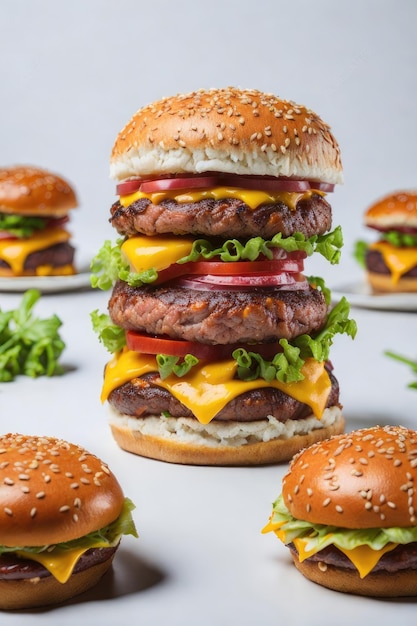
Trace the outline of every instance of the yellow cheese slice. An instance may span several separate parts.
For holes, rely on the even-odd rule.
[[[28,255],[34,252],[48,248],[56,244],[65,242],[70,239],[70,234],[62,228],[57,227],[42,230],[35,233],[30,237],[22,239],[5,239],[0,241],[0,258],[8,264],[16,275],[22,274],[25,261]]]
[[[318,362],[313,359],[307,359],[303,367],[304,380],[293,383],[283,383],[277,380],[269,382],[261,378],[251,381],[244,381],[234,378],[237,368],[237,362],[232,360],[210,363],[199,362],[186,376],[180,378],[172,375],[164,380],[156,379],[155,384],[166,389],[192,412],[202,424],[208,424],[224,406],[238,396],[250,390],[269,387],[279,389],[297,400],[310,406],[314,415],[319,419],[324,411],[331,388],[331,383],[323,362]],[[106,368],[101,398],[104,402],[113,390],[132,379],[157,370],[156,358],[151,355],[145,355],[125,349],[115,355]]]
[[[206,198],[218,200],[229,198],[236,198],[246,203],[251,209],[255,209],[262,204],[282,201],[294,211],[299,200],[310,198],[313,193],[324,196],[326,193],[316,190],[310,190],[302,192],[288,192],[284,191],[274,192],[267,192],[255,190],[250,190],[232,187],[216,187],[211,189],[189,190],[161,191],[150,193],[146,193],[139,191],[126,195],[120,197],[120,203],[125,207],[142,198],[148,198],[153,204],[157,204],[166,199],[173,199],[180,203],[184,203],[197,202]]]
[[[65,583],[70,577],[76,564],[82,555],[90,549],[95,548],[109,547],[108,543],[98,541],[87,547],[70,549],[64,549],[56,547],[49,552],[47,551],[36,553],[23,550],[15,551],[18,557],[36,561],[42,565],[61,583]]]
[[[181,238],[157,236],[153,237],[137,235],[128,239],[122,244],[121,249],[122,253],[130,264],[133,271],[135,271],[139,273],[154,268],[157,272],[167,268],[191,252],[194,240],[190,238]]]
[[[395,549],[398,543],[389,543],[381,549],[377,550],[371,548],[365,544],[352,549],[347,549],[340,547],[337,543],[333,544],[351,561],[358,571],[361,578],[369,574],[384,554]],[[304,538],[300,537],[292,540],[297,550],[300,563],[320,551],[316,548],[306,549],[309,542],[309,537]],[[286,532],[280,528],[286,522],[281,522],[275,523],[270,520],[267,525],[263,528],[262,533],[273,531],[276,535],[283,543],[287,543]],[[325,536],[325,539],[331,538],[332,534]]]
[[[407,248],[405,247],[399,248],[392,245],[386,241],[379,241],[370,245],[370,249],[379,251],[383,257],[384,262],[389,269],[392,275],[392,280],[394,284],[398,282],[402,275],[403,275],[417,265],[417,248]]]

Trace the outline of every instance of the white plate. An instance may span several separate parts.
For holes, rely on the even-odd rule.
[[[37,289],[43,293],[54,293],[78,290],[87,288],[91,288],[90,281],[90,273],[88,264],[82,265],[78,274],[59,276],[34,276],[10,278],[0,277],[0,292],[23,292],[32,288]]]
[[[332,294],[332,299],[338,300],[344,295],[352,306],[375,309],[386,310],[409,311],[417,311],[417,293],[397,293],[377,294],[373,293],[369,285],[364,282],[356,282],[331,288]]]

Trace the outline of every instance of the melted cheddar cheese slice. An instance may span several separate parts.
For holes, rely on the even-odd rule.
[[[190,253],[193,247],[194,239],[188,238],[163,237],[159,236],[152,237],[139,235],[131,237],[124,242],[121,247],[122,253],[129,263],[133,270],[139,273],[154,268],[157,272],[165,269]]]
[[[68,241],[70,238],[70,234],[62,228],[57,227],[42,230],[35,233],[30,237],[21,239],[5,239],[0,241],[0,259],[4,261],[8,264],[15,275],[20,275],[23,273],[25,261],[29,254],[48,248],[54,245]],[[46,273],[41,268],[39,273]]]
[[[370,250],[376,250],[380,252],[386,265],[389,269],[392,275],[392,280],[394,284],[398,282],[402,275],[403,275],[417,265],[417,248],[412,247],[408,248],[404,247],[400,248],[392,245],[386,241],[379,241],[370,245]]]
[[[251,381],[243,381],[235,378],[237,363],[233,360],[210,363],[199,362],[186,376],[179,378],[173,375],[163,380],[159,378],[154,383],[167,390],[191,411],[202,424],[208,424],[224,406],[238,396],[250,390],[269,387],[277,388],[297,400],[310,406],[314,415],[319,419],[323,414],[331,388],[331,383],[323,362],[318,362],[313,359],[307,359],[303,367],[304,380],[292,383],[283,383],[277,380],[269,382],[261,378]],[[115,355],[106,367],[101,399],[103,402],[107,399],[112,390],[133,379],[150,372],[157,372],[156,358],[125,349]]]
[[[341,547],[336,543],[332,544],[339,550],[351,561],[358,571],[361,578],[363,578],[371,572],[384,554],[395,549],[398,544],[390,542],[382,548],[377,550],[371,548],[366,544],[358,546],[352,549],[346,549]],[[299,537],[292,540],[297,550],[300,562],[320,552],[320,549],[314,547],[309,549],[306,547],[310,543],[308,537],[303,538]],[[288,543],[285,530],[281,530],[281,526],[286,522],[281,522],[275,523],[270,520],[262,531],[264,533],[273,531],[276,535],[284,544]],[[325,538],[331,540],[332,534],[328,534]]]
[[[100,548],[109,547],[108,543],[98,541],[87,547],[68,549],[64,549],[56,547],[50,552],[46,551],[38,553],[22,550],[15,551],[18,557],[35,561],[42,565],[61,583],[67,582],[71,575],[77,562],[83,554],[92,548]]]
[[[302,199],[309,199],[313,193],[324,196],[326,193],[316,190],[310,190],[302,192],[288,192],[284,191],[274,192],[268,192],[230,187],[213,187],[215,188],[196,190],[181,190],[146,193],[139,191],[124,196],[120,196],[120,202],[122,206],[127,207],[137,200],[144,198],[149,199],[153,204],[157,204],[166,199],[173,199],[180,203],[186,203],[197,202],[206,198],[218,200],[230,198],[235,198],[239,199],[249,206],[251,209],[255,209],[262,204],[282,201],[294,211],[298,202]]]

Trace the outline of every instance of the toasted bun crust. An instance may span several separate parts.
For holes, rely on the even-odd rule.
[[[366,274],[367,279],[374,292],[393,292],[391,293],[417,292],[417,277],[401,277],[397,282],[393,282],[391,274],[384,274],[367,271]]]
[[[31,608],[61,603],[95,586],[102,577],[110,568],[113,560],[114,554],[107,560],[78,573],[73,574],[65,584],[58,582],[52,575],[44,578],[40,578],[17,580],[0,580],[0,610],[6,610]]]
[[[260,91],[231,88],[200,90],[187,94],[164,98],[140,109],[118,135],[112,151],[110,169],[111,176],[117,180],[166,174],[216,171],[250,175],[267,175],[279,177],[292,177],[332,183],[343,182],[339,147],[328,126],[312,111],[303,106]]]
[[[120,447],[125,450],[141,456],[172,463],[183,464],[213,466],[252,466],[278,463],[290,460],[296,452],[316,442],[344,431],[344,419],[340,414],[330,426],[313,430],[304,435],[295,435],[291,438],[279,439],[273,439],[267,442],[261,442],[236,446],[221,445],[217,446],[207,446],[183,442],[179,440],[170,439],[143,434],[137,430],[113,423],[110,425],[113,436]]]
[[[69,183],[57,175],[42,169],[30,166],[14,166],[16,167],[0,168],[0,212],[7,213],[13,213],[21,215],[46,216],[58,217],[66,215],[69,210],[77,207],[77,201],[75,193]]]
[[[385,229],[388,228],[408,227],[417,228],[417,191],[400,191],[385,196],[369,207],[365,214],[365,224],[370,227]]]
[[[282,494],[286,505],[292,515],[296,518],[310,522],[353,529],[415,526],[417,522],[417,492],[412,486],[417,479],[417,432],[400,426],[377,426],[333,437],[327,441],[316,444],[298,454],[293,460],[283,480]]]
[[[297,555],[292,554],[295,566],[305,577],[314,582],[327,588],[342,592],[365,596],[386,597],[417,596],[417,571],[412,569],[394,573],[388,572],[371,573],[362,579],[356,570],[343,569],[323,563],[306,560],[300,562]]]
[[[0,437],[0,544],[8,546],[34,546],[52,544],[75,539],[109,524],[118,517],[122,509],[124,497],[121,487],[105,463],[79,446],[54,438],[9,434]]]

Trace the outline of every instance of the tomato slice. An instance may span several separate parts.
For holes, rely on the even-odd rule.
[[[178,189],[205,188],[211,187],[217,184],[217,176],[193,176],[184,178],[180,177],[168,178],[143,182],[140,189],[143,193],[149,193],[174,190]]]
[[[224,276],[236,280],[234,277],[259,277],[264,275],[268,277],[267,284],[278,284],[280,279],[275,280],[271,283],[271,277],[277,276],[283,273],[300,274],[304,268],[304,263],[305,253],[296,251],[295,253],[291,253],[284,258],[271,260],[226,262],[218,261],[202,261],[190,262],[182,264],[175,263],[165,269],[158,272],[158,280],[153,284],[161,284],[174,279],[184,276],[193,275],[200,276]],[[231,284],[229,280],[226,284]]]
[[[126,334],[127,349],[146,354],[164,354],[172,356],[184,357],[188,354],[192,354],[199,359],[213,361],[231,358],[233,351],[238,348],[242,348],[246,350],[260,354],[265,359],[271,360],[278,353],[283,351],[279,343],[259,344],[237,344],[215,345],[206,344],[182,340],[172,339],[168,337],[157,337],[144,334],[129,330]]]
[[[302,192],[315,189],[325,192],[332,192],[335,184],[269,176],[242,175],[212,172],[207,172],[200,175],[166,176],[152,179],[131,179],[118,183],[116,189],[117,195],[126,195],[139,190],[144,193],[201,188],[208,188],[216,186],[227,186],[253,190],[266,191]]]

